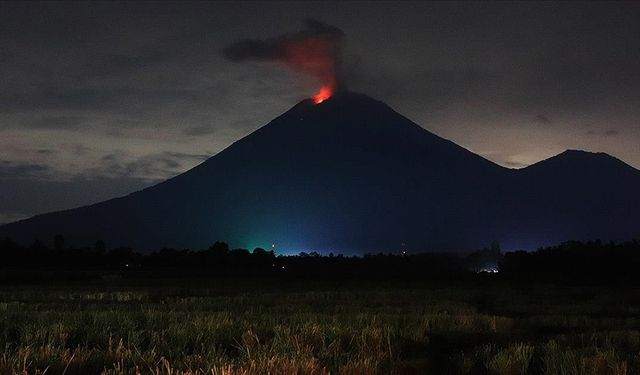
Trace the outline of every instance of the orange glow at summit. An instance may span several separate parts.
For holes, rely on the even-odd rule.
[[[332,88],[328,86],[322,86],[320,90],[313,98],[313,100],[315,104],[319,104],[326,100],[332,96],[333,92]]]

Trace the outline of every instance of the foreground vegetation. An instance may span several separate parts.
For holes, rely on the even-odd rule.
[[[73,284],[3,286],[0,290],[0,374],[326,374],[330,373],[353,374],[629,374],[640,373],[640,294],[634,289],[519,284],[514,286],[490,277],[463,282],[390,281],[342,282],[299,280],[288,278],[250,279],[209,279],[139,280],[103,274],[103,279]]]

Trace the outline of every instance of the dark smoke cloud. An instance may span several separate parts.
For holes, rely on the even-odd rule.
[[[307,19],[302,30],[267,39],[246,39],[238,41],[224,48],[223,53],[225,58],[233,62],[240,62],[252,60],[259,61],[280,61],[285,63],[293,70],[304,73],[317,79],[324,85],[337,89],[344,86],[342,74],[342,43],[344,36],[344,32],[338,28],[314,19]]]
[[[551,119],[547,116],[540,114],[536,116],[535,116],[534,120],[538,123],[545,124],[551,124]]]

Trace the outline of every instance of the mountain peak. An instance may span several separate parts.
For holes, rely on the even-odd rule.
[[[380,136],[387,132],[391,132],[397,135],[402,134],[410,134],[414,136],[418,133],[434,135],[405,117],[398,113],[386,104],[367,95],[349,91],[340,91],[320,103],[315,103],[312,97],[303,100],[265,126],[256,131],[255,135],[264,136],[267,132],[283,140],[293,137],[315,141],[319,141],[321,136],[331,138],[352,136],[361,137],[365,141],[376,135]],[[247,138],[255,138],[253,134]]]
[[[331,97],[316,105],[321,105],[352,104],[357,103],[380,104],[385,104],[380,101],[373,98],[365,94],[344,90],[334,93]]]
[[[301,101],[291,109],[293,111],[297,113],[300,111],[306,111],[323,112],[349,109],[350,111],[361,110],[365,109],[369,111],[373,110],[376,108],[380,110],[394,111],[388,105],[365,94],[343,90],[335,93],[327,99],[319,103],[315,103],[313,98],[307,98]]]
[[[602,152],[594,152],[576,149],[568,149],[557,155],[559,157],[585,158],[591,158],[595,157],[602,158],[613,158],[612,156],[606,153]]]
[[[637,170],[628,164],[619,159],[604,152],[595,152],[573,149],[568,149],[561,153],[524,168],[523,171],[546,170],[554,170],[571,175],[584,172],[595,173],[609,173],[614,170],[625,170],[629,172],[637,172]]]
[[[266,153],[273,153],[275,148],[288,150],[289,157],[294,152],[305,154],[316,153],[318,158],[327,157],[332,153],[344,161],[351,161],[358,154],[369,162],[401,155],[404,163],[415,164],[418,160],[427,157],[431,160],[448,159],[449,165],[468,162],[475,166],[471,170],[480,168],[501,169],[499,166],[446,139],[437,136],[396,111],[383,102],[364,94],[348,91],[339,91],[329,98],[317,104],[311,98],[303,100],[274,120],[238,142],[255,150],[260,149]]]
[[[607,163],[611,164],[624,165],[632,168],[631,166],[619,159],[607,153],[603,152],[594,152],[582,150],[574,149],[569,149],[549,159],[559,159],[568,160],[573,162],[592,163]]]

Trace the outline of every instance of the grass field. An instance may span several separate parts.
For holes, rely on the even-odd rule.
[[[89,283],[0,287],[0,374],[337,374],[636,374],[640,373],[640,293],[635,289],[534,286],[511,286],[497,282],[467,283],[348,283],[244,280],[138,281],[111,280]]]

